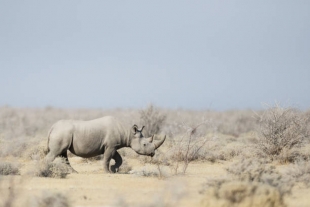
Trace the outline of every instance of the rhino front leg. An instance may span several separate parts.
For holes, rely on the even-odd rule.
[[[122,162],[122,158],[120,154],[116,151],[115,152],[113,157],[112,157],[115,161],[115,165],[112,165],[110,170],[114,173],[119,171],[119,167],[121,166]]]
[[[105,172],[108,173],[114,173],[110,171],[109,168],[110,161],[114,155],[116,151],[113,147],[113,149],[109,148],[107,148],[104,153],[103,162],[103,167]]]

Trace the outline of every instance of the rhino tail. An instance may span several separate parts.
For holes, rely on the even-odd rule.
[[[52,126],[48,133],[47,147],[44,151],[45,154],[48,154],[50,150],[49,146],[50,136],[52,132],[53,128]]]

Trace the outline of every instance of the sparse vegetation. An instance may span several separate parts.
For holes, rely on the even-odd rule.
[[[287,172],[287,175],[291,177],[295,182],[301,182],[305,184],[306,186],[310,187],[310,163],[309,161],[299,160],[295,162]]]
[[[227,171],[231,177],[224,179],[220,179],[210,180],[206,185],[204,193],[205,197],[203,201],[203,206],[270,206],[286,206],[284,202],[284,196],[290,194],[292,187],[292,183],[275,170],[275,167],[266,164],[266,161],[262,160],[250,160],[242,159],[241,161],[233,163],[227,170]]]
[[[198,159],[199,153],[200,151],[205,145],[208,140],[206,137],[197,135],[197,131],[199,127],[205,124],[206,123],[205,121],[193,127],[185,127],[187,128],[186,132],[182,137],[181,139],[176,141],[169,153],[170,159],[172,159],[175,163],[173,166],[175,172],[173,173],[177,174],[178,173],[179,163],[183,163],[182,173],[185,174],[185,173],[190,162],[194,161],[194,160]]]
[[[34,174],[36,176],[41,177],[60,178],[66,178],[66,176],[70,173],[67,164],[66,164],[64,159],[58,158],[60,159],[56,159],[53,163],[47,163],[43,161],[39,162],[38,165],[39,165]]]
[[[284,177],[276,170],[274,166],[268,165],[266,160],[248,159],[243,159],[234,163],[226,170],[233,178],[241,181],[250,182],[256,182],[265,184],[269,185],[278,189],[282,196],[291,192],[292,184],[290,180]]]
[[[133,170],[128,173],[132,174],[136,176],[147,177],[159,177],[160,179],[160,172],[153,168],[146,167],[142,167],[144,168],[140,170]]]
[[[119,170],[119,175],[102,175],[105,181],[111,185],[120,180],[131,178],[143,183],[144,188],[152,188],[148,185],[155,180],[160,179],[156,184],[169,182],[177,178],[177,183],[184,181],[189,182],[200,179],[199,187],[203,187],[204,197],[203,206],[281,206],[290,205],[286,201],[293,198],[290,194],[291,190],[294,195],[301,189],[310,193],[310,166],[309,111],[305,112],[290,108],[283,108],[278,105],[261,111],[226,111],[222,112],[210,111],[164,110],[151,105],[142,110],[129,109],[125,110],[57,109],[51,107],[43,109],[20,109],[8,107],[0,107],[0,175],[9,175],[0,177],[0,206],[14,206],[21,195],[17,192],[27,189],[27,193],[32,194],[38,190],[14,184],[10,188],[10,179],[32,175],[48,178],[44,179],[35,177],[26,180],[40,180],[43,184],[51,182],[50,178],[66,178],[70,172],[63,160],[56,160],[51,164],[42,163],[45,154],[48,131],[52,124],[61,119],[77,119],[88,120],[108,115],[116,116],[126,127],[134,124],[145,125],[144,132],[145,137],[155,134],[155,139],[166,134],[167,138],[164,144],[157,150],[153,158],[138,155],[130,149],[125,148],[118,151],[125,158]],[[52,180],[55,183],[68,183],[80,176],[84,178],[77,185],[94,175],[102,174],[101,156],[88,159],[77,158],[69,152],[69,159],[80,173],[71,176],[66,179]],[[46,206],[61,205],[62,201],[70,205],[71,203],[61,191],[61,196],[55,194],[38,197],[30,206]],[[141,206],[175,206],[171,199],[158,195],[162,202],[140,202]],[[87,201],[93,201],[97,199],[89,194],[79,195],[76,205],[88,205]],[[124,206],[132,206],[132,202],[124,194]],[[207,177],[211,179],[204,187],[200,184]],[[221,169],[220,175],[213,171],[213,167]],[[74,191],[76,186],[71,183],[68,187]],[[161,189],[160,193],[164,192],[161,187],[157,187],[156,192]],[[194,195],[195,191],[191,190],[189,197]],[[96,182],[89,185],[98,187]],[[172,193],[179,189],[170,189]],[[147,194],[148,190],[139,192]],[[31,170],[33,164],[36,170]],[[22,163],[17,166],[13,163]],[[205,169],[199,166],[207,166]],[[110,191],[116,190],[112,187]]]
[[[274,159],[281,157],[281,153],[285,152],[288,153],[294,150],[293,149],[301,146],[309,136],[306,124],[306,118],[300,112],[295,109],[289,108],[284,108],[278,105],[277,105],[266,110],[262,115],[258,117],[260,122],[259,141],[258,139],[257,145],[269,158]],[[296,157],[287,155],[288,160],[283,160],[290,162],[294,161]]]
[[[271,207],[282,207],[286,206],[283,201],[283,197],[277,188],[271,186],[266,184],[262,184],[257,182],[235,181],[227,181],[223,182],[217,182],[210,186],[204,197],[202,201],[202,206],[209,207],[217,206],[222,207],[258,207],[262,206]]]
[[[20,173],[19,170],[19,166],[17,164],[13,164],[9,162],[0,162],[0,175],[18,175]]]

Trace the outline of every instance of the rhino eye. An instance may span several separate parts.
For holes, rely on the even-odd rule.
[[[146,143],[142,144],[145,146],[146,146]]]

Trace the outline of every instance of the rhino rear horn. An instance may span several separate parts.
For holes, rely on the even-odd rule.
[[[166,138],[166,134],[165,137],[163,139],[155,141],[154,143],[155,147],[155,149],[159,148],[164,142]]]
[[[149,142],[152,143],[153,142],[154,134],[150,139],[149,137]]]

